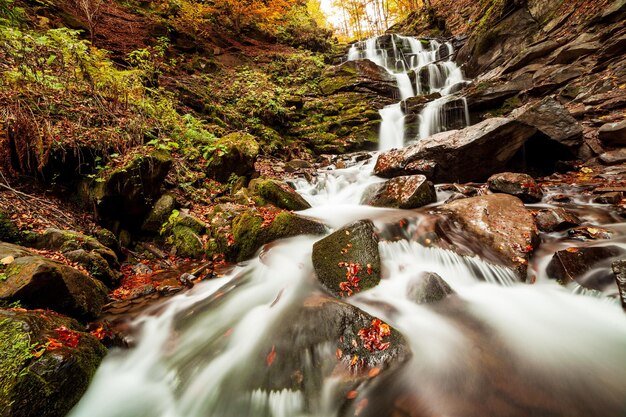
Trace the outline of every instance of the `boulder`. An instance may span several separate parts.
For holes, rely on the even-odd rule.
[[[104,304],[108,301],[107,290],[104,284],[69,266],[38,256],[29,255],[25,253],[19,248],[10,248],[16,255],[14,261],[3,267],[2,275],[4,279],[0,281],[0,300],[7,302],[19,301],[23,305],[30,308],[49,309],[81,319],[93,319],[99,315]],[[8,244],[2,244],[3,248]]]
[[[156,200],[160,197],[162,184],[172,165],[172,159],[168,152],[161,151],[155,151],[150,154],[136,156],[123,167],[105,170],[82,191],[87,194],[85,198],[90,206],[94,204],[100,217],[113,221],[119,221],[125,226],[136,229],[140,226]]]
[[[394,98],[399,96],[396,78],[390,74],[382,67],[369,60],[358,60],[356,61],[349,61],[328,70],[323,74],[319,83],[320,89],[324,95],[331,95],[340,92],[370,92],[390,98]]]
[[[443,132],[421,140],[417,144],[402,148],[380,153],[374,169],[375,174],[382,177],[389,178],[407,174],[406,167],[419,161],[422,166],[428,161],[436,166],[429,177],[434,183],[445,182],[467,182],[483,180],[495,173],[503,171],[507,164],[531,136],[535,133],[536,129],[514,120],[506,118],[492,118],[462,130]],[[489,161],[489,163],[476,163],[476,161]]]
[[[562,208],[550,208],[548,209],[543,209],[535,212],[535,220],[539,230],[549,233],[557,231],[562,231],[580,225],[581,221],[576,215],[569,211]]]
[[[516,197],[505,194],[492,194],[488,195],[463,199],[444,204],[439,210],[443,217],[439,223],[439,232],[443,239],[452,243],[452,249],[464,254],[476,254],[491,262],[515,269],[524,280],[526,276],[526,271],[529,258],[539,242],[537,231],[533,216],[525,207],[522,201]]]
[[[408,298],[418,304],[429,304],[438,302],[444,299],[448,296],[454,293],[454,292],[445,280],[435,273],[425,273],[420,276],[410,281],[407,287],[407,298]]]
[[[391,179],[381,184],[375,184],[369,187],[364,194],[361,204],[365,204],[377,207],[384,207],[406,209],[412,209],[436,202],[436,193],[433,184],[422,175],[414,175],[412,176],[402,176]]]
[[[21,232],[16,225],[10,218],[7,214],[0,210],[0,242],[16,243],[20,244],[23,237]]]
[[[65,252],[64,256],[71,261],[76,263],[82,266],[90,273],[92,277],[100,281],[110,288],[116,287],[120,282],[122,275],[120,272],[113,270],[104,258],[96,252],[89,252],[82,249],[78,249],[69,252]]]
[[[289,212],[274,208],[262,208],[259,210],[251,209],[235,217],[232,223],[232,233],[230,241],[217,244],[230,260],[240,262],[250,258],[264,245],[276,240],[301,235],[320,235],[326,231],[326,227],[318,222]],[[220,241],[224,237],[218,237]]]
[[[311,207],[309,203],[291,187],[287,184],[281,181],[270,179],[260,179],[251,181],[249,188],[254,194],[261,198],[259,200],[260,205],[270,203],[280,208],[295,211],[304,210]]]
[[[592,247],[572,247],[562,250],[556,252],[547,267],[546,272],[549,278],[556,279],[563,285],[576,281],[585,287],[601,290],[603,289],[594,282],[582,282],[581,280],[586,273],[593,269],[603,264],[610,265],[610,260],[624,253],[624,250],[616,246],[596,246]]]
[[[111,269],[116,270],[120,267],[116,253],[111,249],[92,237],[75,231],[50,228],[44,231],[44,233],[38,236],[34,246],[39,249],[58,251],[65,254],[65,253],[82,249],[90,253],[97,254],[105,260]]]
[[[488,179],[489,188],[492,192],[509,194],[517,197],[526,203],[535,203],[540,201],[543,197],[543,192],[532,177],[526,174],[506,172],[506,173],[495,174]]]
[[[599,158],[604,164],[609,165],[614,165],[621,164],[626,162],[626,148],[623,148],[615,150],[606,152],[600,155]]]
[[[0,417],[64,417],[78,401],[86,390],[90,381],[106,352],[105,347],[74,320],[54,314],[48,314],[40,311],[8,310],[0,310],[0,388]]]
[[[159,233],[163,224],[167,222],[170,215],[176,207],[176,201],[174,196],[170,194],[165,194],[159,198],[152,208],[142,226],[142,231],[153,233]]]
[[[176,254],[179,256],[197,259],[203,258],[205,251],[204,244],[201,237],[191,228],[183,225],[176,225],[172,228],[171,241],[172,245],[176,250]]]
[[[313,245],[312,261],[318,279],[325,288],[334,295],[340,297],[346,297],[363,290],[369,289],[377,285],[380,281],[381,265],[378,244],[378,238],[375,233],[373,223],[368,220],[361,220],[348,225],[336,231]]]
[[[612,147],[622,147],[626,146],[626,120],[622,121],[613,123],[608,123],[601,126],[599,130],[598,129],[599,138],[604,145]]]
[[[572,156],[576,155],[579,147],[583,144],[583,131],[581,126],[564,107],[551,97],[547,97],[537,103],[529,104],[513,111],[509,117],[535,128],[540,132],[547,136],[550,140],[558,143],[566,147],[572,152]]]
[[[398,368],[410,358],[410,349],[406,340],[399,331],[356,307],[324,294],[316,294],[307,297],[280,316],[268,333],[272,337],[263,340],[257,356],[249,365],[251,371],[248,384],[253,388],[269,392],[285,390],[304,391],[306,396],[317,395],[324,382],[332,375],[334,383],[332,396],[336,395],[338,401],[345,401],[346,394],[360,383],[378,375]]]
[[[612,269],[615,276],[615,280],[619,291],[619,295],[622,307],[626,312],[626,260],[619,260],[612,263]]]
[[[211,156],[206,167],[206,172],[207,176],[223,183],[227,182],[233,174],[237,176],[244,176],[248,177],[254,173],[254,164],[259,154],[260,149],[259,144],[255,137],[247,133],[241,132],[236,132],[225,136],[218,140],[215,144],[216,149]]]

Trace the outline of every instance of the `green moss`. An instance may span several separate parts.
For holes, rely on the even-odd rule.
[[[22,243],[23,235],[17,227],[6,214],[0,211],[0,241],[11,243]]]
[[[26,367],[33,357],[32,351],[34,346],[31,344],[29,334],[26,332],[23,324],[9,319],[2,319],[0,322],[0,346],[2,371],[0,371],[0,410],[9,410],[14,401],[12,389],[16,384],[18,380],[24,377]]]
[[[185,257],[196,258],[202,258],[205,252],[203,243],[199,236],[194,231],[188,227],[180,225],[178,225],[173,228],[172,234],[173,244],[176,247],[177,255]]]
[[[294,190],[290,189],[288,185],[272,179],[254,181],[256,182],[250,185],[260,198],[258,202],[262,205],[266,202],[271,203],[278,207],[288,210],[292,210],[296,211],[310,208],[310,205],[298,194]]]

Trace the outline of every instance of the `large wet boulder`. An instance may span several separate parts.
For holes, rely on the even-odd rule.
[[[378,243],[378,238],[375,232],[373,223],[368,220],[361,220],[348,225],[336,231],[313,245],[312,259],[317,278],[324,287],[335,296],[342,297],[350,296],[360,291],[369,289],[377,285],[380,281],[381,264]]]
[[[506,173],[495,174],[488,179],[488,184],[489,188],[492,192],[509,194],[517,197],[526,203],[535,203],[540,201],[543,197],[543,192],[532,177],[526,174],[506,172]]]
[[[88,205],[96,207],[99,216],[110,221],[121,221],[125,227],[138,228],[154,203],[162,193],[161,188],[172,164],[172,159],[168,152],[160,151],[155,151],[147,155],[137,155],[122,167],[106,169],[100,174],[83,189],[84,198]]]
[[[535,128],[508,118],[492,118],[464,129],[439,133],[421,140],[417,144],[409,146],[403,149],[396,149],[381,153],[376,163],[374,170],[376,175],[387,178],[418,173],[411,170],[411,166],[424,166],[427,161],[436,165],[429,179],[436,183],[443,182],[466,182],[483,180],[495,173],[504,171],[507,164],[531,136],[537,132]],[[489,161],[489,163],[476,163],[476,161]]]
[[[119,281],[121,277],[119,271],[120,265],[117,255],[114,250],[103,244],[95,238],[76,231],[49,228],[45,230],[43,234],[39,235],[36,240],[34,246],[39,249],[58,251],[62,253],[69,259],[77,263],[82,266],[91,273],[93,277],[101,281],[110,287],[115,286]]]
[[[309,203],[291,187],[284,182],[272,179],[259,179],[251,181],[249,188],[254,195],[258,197],[258,203],[262,205],[269,203],[283,209],[295,211],[304,210],[311,207]]]
[[[374,184],[367,189],[361,203],[377,207],[384,207],[406,209],[412,209],[420,207],[436,202],[436,192],[433,184],[422,175],[396,177],[380,184]]]
[[[236,132],[227,135],[217,140],[215,144],[215,149],[210,157],[206,167],[206,172],[207,176],[221,182],[225,183],[230,179],[232,175],[248,177],[254,173],[254,164],[260,152],[260,146],[257,140],[253,135],[243,132]]]
[[[49,309],[78,318],[87,320],[95,318],[100,314],[102,307],[108,300],[107,290],[104,284],[76,269],[66,265],[34,254],[18,246],[4,243],[0,243],[0,258],[11,257],[10,262],[2,266],[2,280],[0,280],[0,300],[9,303],[19,301],[23,307]]]
[[[0,309],[0,380],[0,417],[64,417],[82,396],[106,351],[97,339],[88,333],[74,320],[54,314],[50,314],[39,311],[9,310]]]
[[[626,146],[626,119],[625,121],[613,123],[608,123],[601,126],[598,132],[599,138],[606,146],[617,147],[621,147]]]
[[[286,211],[271,207],[257,209],[250,209],[236,216],[232,221],[230,234],[226,237],[227,241],[223,242],[225,236],[217,236],[218,246],[226,255],[228,259],[240,262],[250,258],[264,245],[276,240],[301,235],[320,235],[326,231],[326,227],[318,222]]]
[[[573,156],[577,155],[578,150],[583,143],[583,132],[582,127],[578,122],[563,106],[551,97],[547,97],[540,101],[524,106],[512,112],[510,116],[516,120],[535,128],[546,136],[550,140],[562,145],[571,151]]]
[[[304,299],[302,303],[285,312],[269,332],[270,338],[264,341],[266,347],[260,351],[258,359],[254,362],[263,364],[261,369],[251,379],[253,384],[263,384],[262,389],[269,391],[287,389],[298,391],[319,390],[323,381],[332,373],[340,385],[336,386],[337,399],[345,399],[346,393],[362,381],[402,365],[410,356],[410,350],[406,341],[399,331],[380,320],[349,304],[323,294],[315,294]]]
[[[439,223],[438,231],[444,240],[451,243],[451,248],[463,254],[477,254],[488,261],[511,268],[517,271],[522,279],[525,279],[529,257],[539,243],[538,234],[534,219],[530,211],[526,209],[522,201],[516,197],[505,194],[493,194],[463,199],[445,204],[438,209],[443,216]]]
[[[391,98],[397,97],[399,93],[396,79],[388,71],[369,60],[360,60],[356,61],[349,61],[328,70],[323,74],[319,84],[320,89],[324,95],[329,95],[341,92],[370,92]]]
[[[603,276],[587,276],[587,273],[593,269],[604,266],[608,269],[611,265],[610,261],[624,253],[625,251],[616,246],[593,246],[589,247],[571,247],[556,252],[547,267],[546,272],[549,278],[555,279],[564,285],[575,281],[588,288],[603,290],[605,286],[614,284],[613,277],[608,274],[600,274]]]
[[[424,273],[419,276],[411,280],[407,286],[407,298],[418,304],[429,304],[436,303],[443,300],[454,292],[447,282],[436,273]]]

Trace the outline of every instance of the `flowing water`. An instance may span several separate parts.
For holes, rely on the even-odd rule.
[[[348,60],[367,59],[382,67],[396,78],[401,102],[388,106],[380,110],[382,120],[379,147],[380,151],[404,146],[406,139],[410,140],[418,138],[406,138],[405,119],[402,102],[417,95],[438,94],[442,97],[427,103],[418,118],[419,139],[453,128],[461,128],[470,125],[469,113],[466,99],[453,95],[466,85],[462,71],[454,61],[454,49],[451,42],[440,43],[436,40],[424,40],[396,35],[386,35],[382,37],[375,37],[352,45],[348,53]],[[411,81],[410,73],[414,75],[414,81]]]
[[[406,223],[407,234],[379,243],[384,276],[379,286],[351,297],[348,302],[385,321],[406,336],[412,356],[404,365],[358,385],[358,392],[346,399],[342,378],[332,371],[336,367],[335,346],[324,344],[311,347],[300,360],[304,374],[276,374],[274,345],[280,343],[281,329],[295,325],[294,346],[316,328],[298,327],[297,314],[310,295],[322,292],[313,275],[311,259],[312,246],[320,237],[303,236],[269,244],[253,259],[238,266],[230,275],[200,284],[187,293],[175,296],[147,312],[134,323],[137,343],[129,350],[112,351],[103,363],[83,400],[72,411],[71,417],[231,417],[254,416],[281,417],[388,416],[496,416],[623,417],[626,413],[626,317],[616,302],[602,294],[582,295],[574,288],[564,288],[543,276],[545,267],[542,257],[533,265],[540,279],[533,285],[521,283],[512,271],[472,257],[463,257],[448,251],[423,246],[411,239],[424,217],[420,212],[376,208],[360,205],[365,188],[382,180],[372,175],[375,154],[370,160],[350,163],[348,168],[321,170],[315,182],[297,181],[297,190],[313,207],[300,213],[321,220],[334,230],[357,219],[372,219],[383,237],[401,221]],[[364,51],[355,46],[348,52],[351,59],[369,58],[389,68],[427,66],[448,46],[395,36],[405,48],[394,47],[391,54],[376,48],[376,39],[365,41]],[[433,306],[418,305],[411,301],[407,290],[424,271],[436,273],[449,283],[457,295]],[[401,145],[397,113],[399,107],[382,109],[381,148]],[[304,378],[300,391],[280,384],[284,379]],[[449,80],[455,70],[450,70],[445,80],[427,88],[450,88],[456,80]],[[615,225],[617,244],[622,244],[626,225]],[[411,49],[409,56],[402,56],[401,49]]]

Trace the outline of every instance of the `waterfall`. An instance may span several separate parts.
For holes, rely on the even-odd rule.
[[[375,37],[353,44],[348,51],[348,60],[368,59],[382,67],[395,78],[401,102],[416,95],[440,93],[443,97],[427,104],[418,118],[420,138],[446,130],[448,125],[455,128],[469,126],[467,102],[452,95],[466,84],[461,70],[452,59],[454,54],[452,42],[441,43],[435,40],[420,40],[415,38],[397,35],[387,35],[383,37]],[[379,135],[379,150],[385,150],[402,147],[405,141],[406,132],[402,107],[397,103],[384,108],[379,111],[382,120]],[[456,100],[465,107],[463,111],[449,111],[451,106],[447,104]],[[415,74],[415,89],[409,75],[412,70]],[[426,84],[420,79],[423,71],[427,74]],[[447,56],[441,56],[443,46],[447,52]]]
[[[393,415],[474,417],[483,416],[623,417],[626,413],[626,319],[616,302],[595,293],[591,296],[573,294],[553,281],[543,280],[533,285],[522,283],[512,270],[471,257],[416,243],[420,224],[427,217],[418,211],[377,208],[359,204],[366,188],[385,180],[371,174],[377,157],[359,155],[349,160],[346,168],[321,168],[313,180],[295,179],[295,190],[313,206],[299,213],[319,220],[334,230],[356,220],[371,219],[382,233],[406,224],[409,237],[393,241],[381,240],[379,244],[383,278],[378,286],[343,300],[387,322],[405,337],[412,356],[392,372],[371,368],[366,381],[359,381],[356,375],[337,372],[336,344],[322,343],[311,347],[293,368],[281,368],[283,357],[272,357],[281,329],[293,321],[309,296],[324,292],[314,278],[312,247],[321,237],[301,236],[267,244],[256,257],[238,266],[227,276],[202,282],[189,291],[169,298],[132,322],[138,343],[127,350],[112,350],[97,372],[86,394],[68,417],[334,417],[351,416],[372,417]],[[441,43],[392,35],[390,39],[398,44],[387,51],[378,38],[353,44],[347,59],[372,59],[395,75],[399,58],[407,67],[397,81],[403,96],[411,94],[406,86],[407,71],[423,69],[443,74],[436,84],[418,85],[418,92],[435,87],[444,96],[429,103],[422,112],[421,137],[470,122],[466,100],[453,95],[455,86],[464,81],[461,71],[452,61],[436,62]],[[425,273],[436,273],[449,284],[455,294],[434,305],[417,305],[408,290]],[[380,148],[402,147],[404,140],[404,115],[401,102],[381,109]],[[318,328],[313,325],[297,328],[286,341],[291,344]],[[410,51],[408,63],[403,50]],[[449,54],[453,45],[445,44]]]

